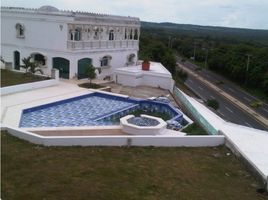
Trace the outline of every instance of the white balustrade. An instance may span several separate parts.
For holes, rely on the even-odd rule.
[[[131,48],[138,48],[139,41],[137,40],[117,40],[109,41],[111,40],[105,41],[101,40],[95,41],[76,41],[68,40],[67,43],[67,49],[74,50],[94,49],[112,49]]]

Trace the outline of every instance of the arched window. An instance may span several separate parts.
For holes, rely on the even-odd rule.
[[[98,27],[94,27],[94,39],[99,39],[99,28]]]
[[[31,56],[34,60],[36,62],[41,66],[45,66],[46,64],[46,57],[43,55],[39,53],[32,53]]]
[[[125,40],[128,39],[127,36],[127,29],[125,27]]]
[[[133,39],[133,30],[131,28],[130,33],[130,34],[129,38],[132,39]]]
[[[69,39],[72,40],[74,39],[72,31],[70,29],[69,34]]]
[[[110,64],[110,62],[112,58],[111,56],[105,56],[101,58],[100,62],[100,66],[103,67],[111,65]]]
[[[76,41],[80,41],[81,39],[81,28],[76,28],[75,30],[75,34],[74,38]]]
[[[26,37],[25,36],[24,33],[25,29],[24,31],[24,26],[22,24],[18,23],[17,23],[15,27],[16,29],[17,37],[22,38]]]
[[[134,64],[134,60],[136,55],[134,54],[130,54],[129,56],[128,54],[127,61],[127,65],[131,65]]]
[[[135,29],[134,34],[134,40],[138,40],[138,31],[139,30]]]
[[[114,40],[114,30],[110,30],[109,33],[109,40]]]

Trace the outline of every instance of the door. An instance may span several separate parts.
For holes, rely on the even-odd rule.
[[[88,78],[87,72],[87,68],[90,64],[91,66],[92,60],[89,58],[85,58],[78,60],[78,79]]]
[[[59,57],[55,57],[54,59],[53,57],[53,68],[55,68],[59,70],[59,74],[60,78],[70,79],[69,78],[69,60],[68,60],[64,58]]]
[[[19,70],[20,70],[20,53],[18,51],[14,51],[14,69]]]

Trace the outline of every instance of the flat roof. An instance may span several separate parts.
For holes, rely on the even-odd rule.
[[[140,64],[134,66],[130,66],[118,68],[115,71],[115,73],[120,74],[120,73],[122,74],[137,75],[141,75],[143,74],[148,75],[153,74],[151,75],[156,75],[168,77],[172,78],[172,76],[171,74],[161,63],[157,62],[150,62],[150,70],[148,71],[142,70],[142,65]]]

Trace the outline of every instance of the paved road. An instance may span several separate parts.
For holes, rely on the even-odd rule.
[[[260,100],[244,91],[237,86],[233,83],[219,75],[205,69],[201,69],[203,70],[196,71],[194,72],[208,81],[214,84],[222,80],[223,84],[217,84],[217,88],[218,87],[235,98],[249,107],[250,107],[259,114],[268,119],[268,104],[264,103],[262,104],[264,105],[258,108],[252,108],[250,105],[251,102],[256,101],[260,101]],[[181,61],[177,61],[181,64],[182,64],[189,69],[194,70],[198,67],[197,66],[187,61],[184,63],[179,62]]]
[[[264,130],[267,130],[264,126],[239,108],[234,105],[224,97],[216,91],[212,89],[195,77],[188,74],[188,78],[185,83],[185,84],[203,100],[205,101],[208,99],[216,99],[219,103],[220,107],[219,108],[216,112],[217,114],[227,121],[246,126]]]

